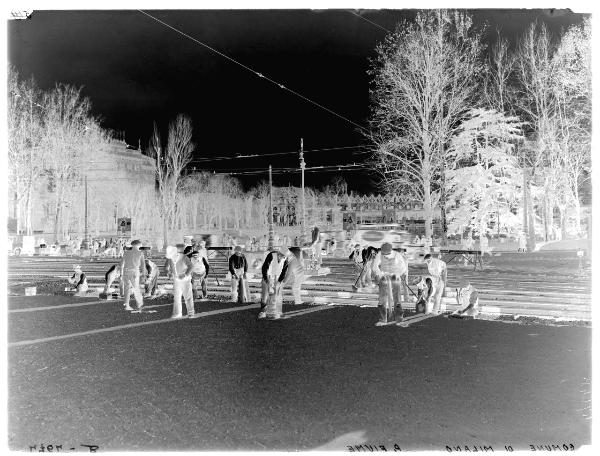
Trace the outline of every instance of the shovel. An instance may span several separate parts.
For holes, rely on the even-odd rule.
[[[355,293],[356,292],[360,289],[359,288],[357,285],[361,279],[364,272],[365,266],[363,265],[360,273],[354,285],[352,285],[352,289]]]

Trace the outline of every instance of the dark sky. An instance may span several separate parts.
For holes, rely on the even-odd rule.
[[[355,126],[285,91],[137,11],[34,11],[31,20],[10,21],[8,25],[9,62],[26,78],[32,74],[42,89],[50,89],[57,81],[85,87],[82,92],[92,100],[94,113],[102,118],[104,127],[124,131],[128,142],[137,146],[139,137],[145,149],[155,120],[166,134],[166,124],[178,113],[190,114],[194,122],[195,158],[298,151],[301,136],[306,150],[367,145]],[[369,110],[369,58],[374,56],[374,47],[386,36],[384,30],[345,10],[191,10],[147,12],[179,30],[360,125],[365,125]],[[486,24],[491,38],[497,29],[513,42],[533,20],[544,21],[554,33],[582,20],[581,15],[562,10],[472,10],[475,24]],[[268,158],[194,162],[198,168],[239,170],[272,165],[276,168],[298,166],[297,155],[281,155]],[[354,190],[368,192],[376,190],[370,173],[363,170],[332,173],[306,172],[306,185],[321,187],[337,174],[342,175]],[[307,166],[360,162],[365,156],[344,148],[337,151],[310,152],[305,155]],[[399,20],[415,16],[411,10],[360,10],[363,17],[390,31]],[[275,185],[299,185],[299,174],[274,175]],[[244,185],[251,186],[260,176],[245,176]]]

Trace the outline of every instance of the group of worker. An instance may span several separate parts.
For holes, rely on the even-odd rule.
[[[380,318],[376,325],[380,326],[394,323],[401,324],[404,319],[404,310],[401,302],[409,303],[409,293],[408,262],[403,253],[393,249],[391,243],[384,243],[379,250],[371,246],[363,248],[357,243],[350,257],[355,263],[357,270],[357,278],[353,289],[359,289],[379,284],[379,299],[378,306],[380,313]],[[434,257],[430,254],[426,254],[423,259],[427,267],[428,274],[415,277],[411,282],[417,289],[415,309],[426,314],[439,314],[442,310],[442,302],[447,284],[447,265],[443,260]],[[460,308],[452,314],[458,316],[475,315],[478,311],[478,303],[477,292],[468,281],[461,281],[457,290],[457,301]]]
[[[302,304],[300,289],[305,278],[304,269],[299,257],[300,249],[292,247],[279,250],[273,249],[266,254],[261,269],[262,278],[261,285],[261,306],[258,317],[260,319],[278,319],[282,317],[283,288],[290,285],[295,305]],[[240,246],[236,246],[233,254],[229,259],[229,273],[231,277],[231,285],[232,301],[244,303],[251,302],[247,278],[248,262]]]
[[[173,282],[173,295],[174,301],[172,318],[179,318],[183,317],[182,300],[185,304],[188,318],[194,316],[194,299],[207,300],[206,277],[210,269],[204,240],[192,246],[181,244],[166,247],[165,272]],[[112,266],[106,273],[104,293],[108,295],[114,282],[120,278],[119,295],[124,297],[124,310],[140,310],[144,306],[144,298],[155,298],[158,293],[157,286],[160,272],[158,266],[149,257],[149,247],[142,247],[141,241],[133,240],[130,249],[125,249],[121,263]],[[304,271],[297,254],[293,254],[294,247],[280,251],[273,250],[267,254],[262,267],[262,284],[261,307],[259,318],[279,319],[282,315],[283,286],[291,286],[295,304],[301,304],[300,288],[304,278]],[[228,262],[231,279],[231,300],[235,302],[252,302],[247,279],[248,262],[240,246],[236,246]],[[75,264],[73,276],[69,280],[76,292],[76,296],[85,296],[88,289],[87,279],[80,266]],[[136,309],[129,305],[132,293],[136,303]],[[140,284],[144,284],[144,295],[140,290]]]
[[[355,289],[379,285],[379,317],[378,326],[402,322],[404,318],[404,308],[409,302],[409,290],[408,262],[402,252],[394,250],[391,244],[385,242],[380,249],[370,246],[362,248],[358,243],[349,257],[355,262],[358,271]],[[174,301],[172,318],[182,318],[182,297],[189,317],[195,315],[194,300],[201,296],[203,300],[207,298],[206,277],[210,269],[204,241],[188,246],[182,244],[167,247],[165,269],[168,276],[173,282]],[[300,289],[306,275],[300,257],[300,249],[293,247],[268,251],[262,264],[261,303],[258,319],[278,319],[282,317],[283,288],[290,285],[295,304],[302,304]],[[130,249],[126,250],[119,265],[112,266],[106,274],[105,293],[109,293],[113,282],[120,277],[120,294],[124,297],[124,310],[134,310],[130,305],[130,295],[134,294],[137,310],[143,307],[143,299],[157,296],[159,268],[149,257],[149,248],[141,246],[140,240],[133,240]],[[439,314],[442,310],[442,301],[447,283],[447,264],[443,261],[428,254],[424,258],[428,274],[415,277],[410,284],[416,287],[416,309],[426,314]],[[241,246],[236,246],[229,259],[228,266],[231,282],[231,301],[244,303],[252,301],[248,285],[248,263]],[[461,281],[457,290],[457,299],[460,308],[454,315],[475,315],[478,311],[477,293],[470,283]],[[68,280],[75,287],[77,296],[85,296],[88,288],[87,279],[80,266],[76,264],[74,275]],[[140,290],[140,284],[144,284],[144,295]]]

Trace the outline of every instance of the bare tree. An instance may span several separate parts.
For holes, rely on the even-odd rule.
[[[26,234],[32,234],[32,210],[35,196],[34,189],[37,181],[42,172],[41,152],[42,104],[42,93],[33,78],[20,82],[18,72],[10,65],[8,77],[8,97],[7,101],[8,113],[8,162],[9,192],[10,190],[9,201],[14,201],[14,215],[17,225],[17,232],[21,232],[24,227]]]
[[[552,145],[555,134],[555,125],[552,119],[555,111],[554,100],[552,94],[553,82],[553,73],[552,56],[554,45],[547,29],[543,24],[539,25],[534,23],[529,28],[519,43],[516,56],[516,64],[518,83],[518,88],[515,97],[515,104],[522,116],[531,126],[530,136],[534,137],[535,147],[523,148],[520,155],[521,166],[525,169],[524,180],[525,189],[524,194],[524,206],[529,234],[528,239],[528,248],[533,249],[535,245],[535,232],[533,206],[530,188],[532,182],[539,178],[543,179],[546,193],[550,198],[554,198],[555,188],[555,180],[546,171],[552,151]]]
[[[436,201],[443,193],[446,148],[455,131],[460,125],[462,119],[473,106],[477,95],[481,48],[480,35],[473,30],[470,15],[454,11],[438,10],[418,13],[414,23],[404,22],[377,47],[377,58],[372,72],[375,76],[371,124],[373,141],[377,144],[376,159],[388,191],[399,193],[406,192],[423,204],[426,222],[425,229],[428,236],[432,234],[433,209]]]
[[[556,206],[561,214],[561,222],[564,226],[564,214],[568,205],[574,207],[576,212],[576,230],[580,232],[579,189],[591,156],[591,70],[590,33],[589,24],[584,23],[581,27],[572,27],[558,42],[554,41],[544,25],[532,24],[520,42],[517,52],[516,64],[518,79],[518,90],[515,97],[515,103],[523,117],[530,125],[529,136],[536,146],[522,149],[521,161],[529,176],[526,186],[536,181],[543,182],[543,192],[538,204],[543,220],[546,240],[554,226],[553,211]],[[533,246],[535,239],[533,220],[533,202],[531,198],[524,203],[529,215],[529,245]]]
[[[498,35],[497,41],[491,49],[486,68],[486,76],[484,79],[484,93],[486,104],[491,108],[501,113],[511,113],[510,104],[512,87],[511,82],[515,68],[515,58],[514,54],[509,52],[509,45],[507,40],[502,38]]]
[[[182,191],[182,172],[191,160],[194,147],[192,141],[192,122],[189,117],[179,114],[174,121],[170,122],[167,146],[163,151],[160,135],[155,123],[151,144],[152,155],[156,157],[156,173],[157,177],[160,212],[163,220],[163,235],[164,245],[168,245],[168,226],[175,221],[176,206]]]
[[[573,26],[564,34],[553,58],[555,79],[554,94],[556,101],[556,121],[559,134],[557,139],[558,161],[563,172],[558,186],[562,191],[557,192],[561,200],[561,226],[564,233],[566,227],[564,206],[569,205],[575,209],[576,232],[581,234],[580,186],[589,178],[591,162],[592,79],[591,70],[591,25],[589,19],[578,26]]]
[[[93,151],[102,146],[107,137],[100,127],[98,121],[91,113],[91,104],[89,99],[82,97],[80,88],[58,83],[52,91],[44,95],[42,140],[43,162],[51,182],[55,196],[54,229],[55,242],[59,242],[59,234],[65,233],[68,222],[64,217],[63,210],[70,199],[69,195],[82,201],[82,177],[87,163],[91,161]]]

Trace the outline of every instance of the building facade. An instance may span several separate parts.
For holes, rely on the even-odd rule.
[[[123,194],[132,191],[153,194],[155,190],[155,160],[145,155],[138,149],[133,148],[122,141],[112,140],[108,145],[98,148],[91,159],[85,163],[81,172],[81,178],[74,182],[64,200],[61,228],[61,237],[68,237],[74,234],[82,235],[85,229],[86,179],[87,183],[88,229],[89,233],[116,233],[116,219],[124,215],[125,210],[122,206]],[[56,194],[51,181],[48,177],[43,177],[36,186],[32,218],[34,233],[53,233],[56,213]]]

